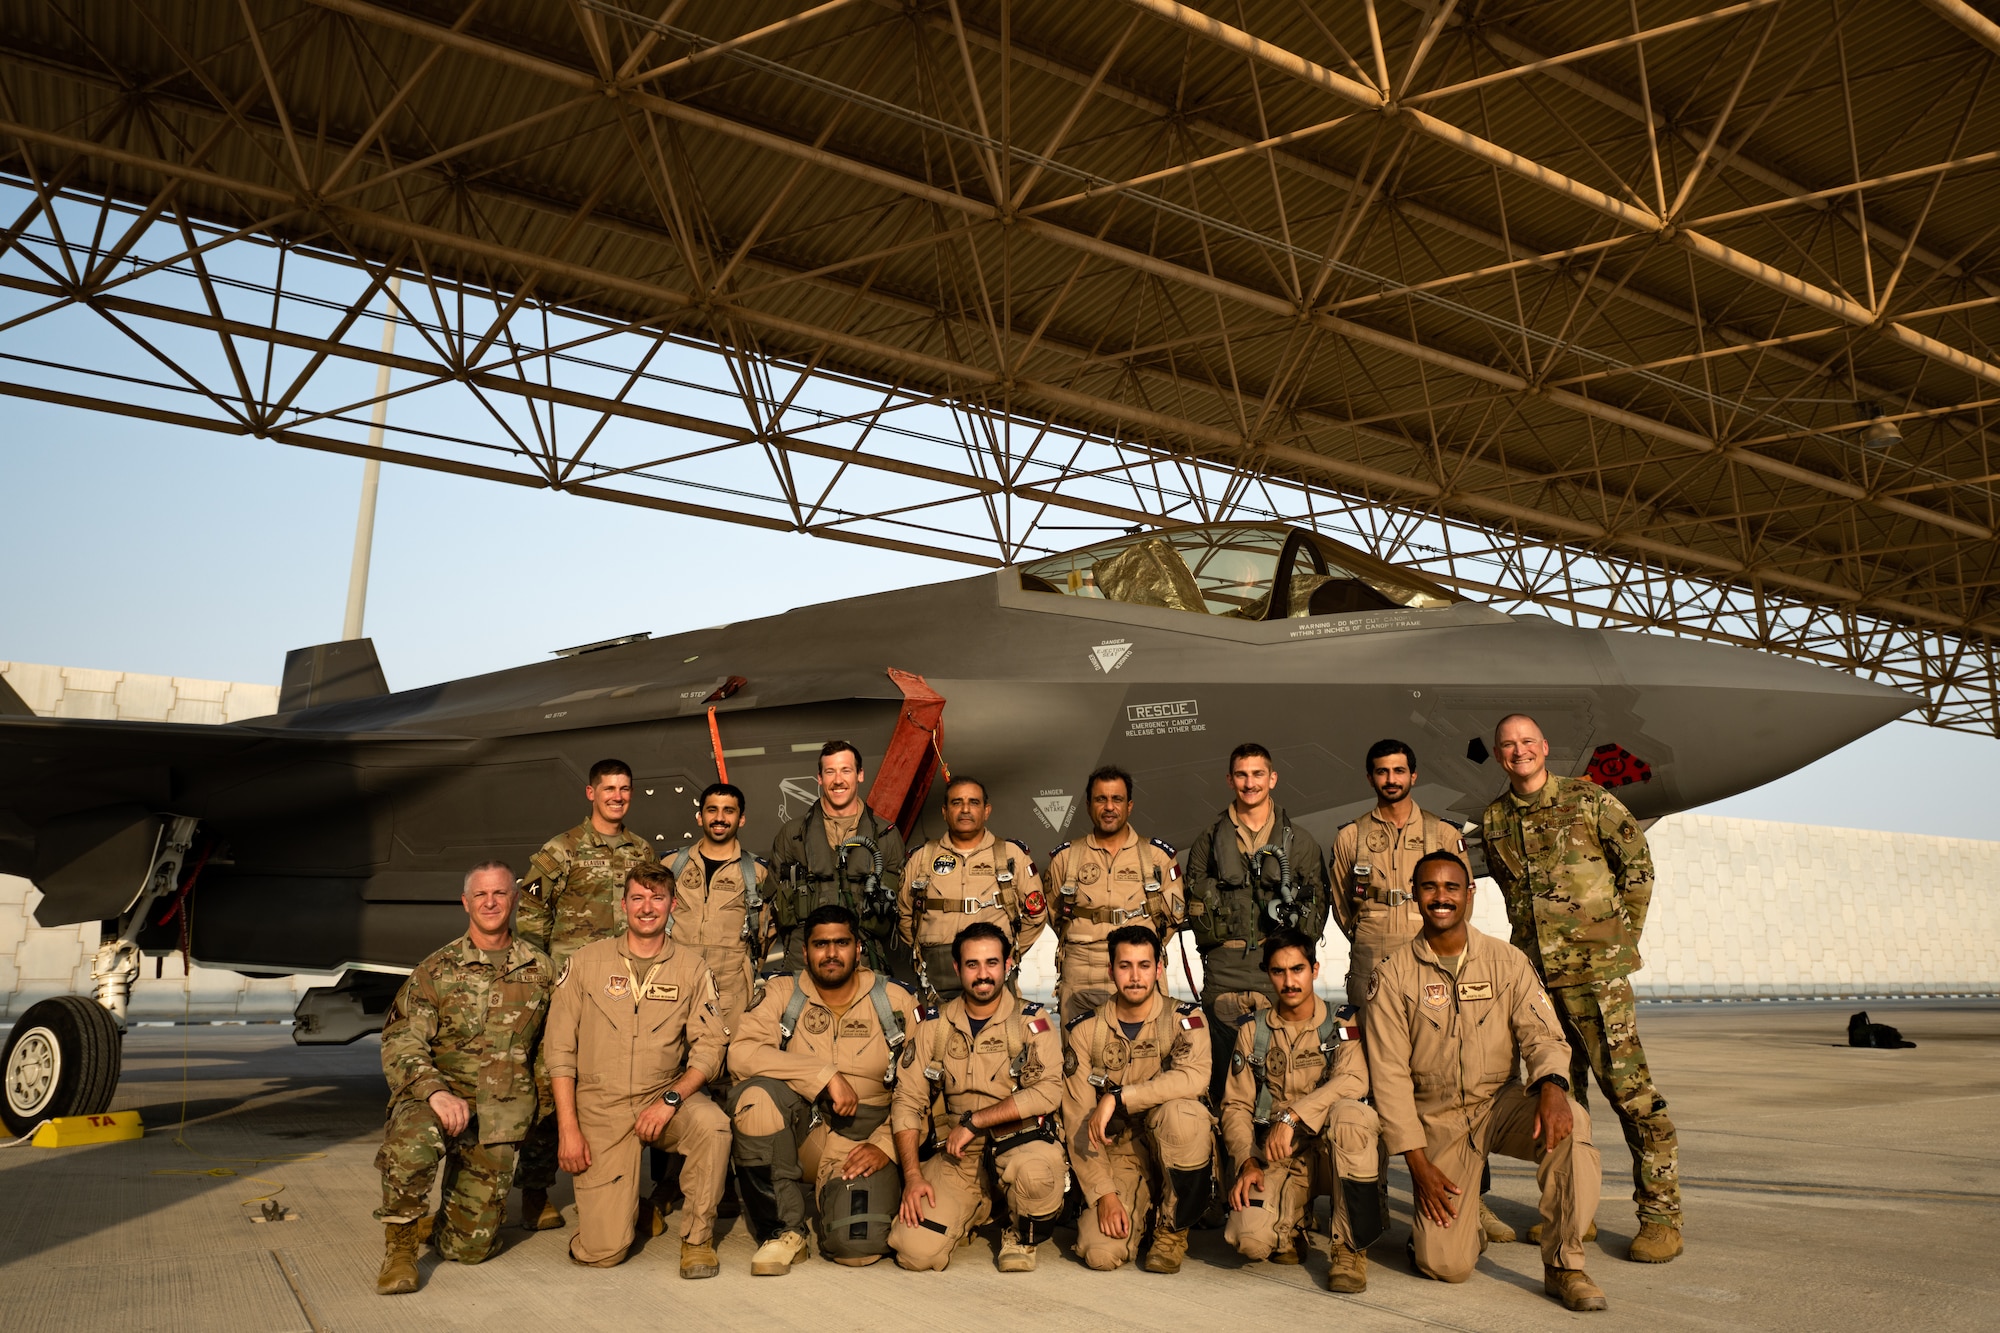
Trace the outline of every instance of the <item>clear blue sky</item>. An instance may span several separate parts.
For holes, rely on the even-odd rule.
[[[10,400],[0,448],[9,519],[0,530],[0,658],[245,681],[275,682],[286,649],[339,637],[362,464],[356,460]],[[384,471],[367,629],[398,689],[536,660],[559,647],[642,630],[663,633],[771,613],[825,599],[963,575],[966,566],[393,467]],[[2000,741],[1898,723],[1790,777],[1711,808],[1718,813],[1808,823],[1978,837],[2000,836],[1990,797],[2000,776]]]

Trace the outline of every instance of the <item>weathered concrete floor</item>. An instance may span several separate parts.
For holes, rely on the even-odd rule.
[[[152,1132],[142,1143],[48,1151],[24,1146],[0,1153],[0,1328],[182,1330],[611,1328],[685,1321],[710,1328],[1087,1327],[1233,1328],[1302,1319],[1360,1328],[1534,1329],[1586,1320],[1593,1328],[1992,1328],[2000,1299],[2000,1004],[1875,1005],[1919,1047],[1896,1052],[1849,1050],[1842,1043],[1847,1005],[1677,1006],[1642,1010],[1642,1034],[1682,1134],[1691,1248],[1679,1262],[1653,1268],[1621,1259],[1632,1231],[1619,1129],[1599,1103],[1594,1124],[1610,1176],[1589,1267],[1612,1301],[1610,1315],[1569,1315],[1540,1294],[1538,1252],[1524,1244],[1494,1248],[1472,1281],[1454,1288],[1416,1278],[1404,1258],[1405,1219],[1374,1251],[1369,1292],[1357,1298],[1327,1295],[1323,1253],[1302,1269],[1236,1262],[1215,1232],[1197,1233],[1192,1264],[1178,1277],[1089,1273],[1069,1258],[1066,1233],[1031,1276],[996,1275],[989,1241],[961,1252],[946,1275],[906,1275],[885,1263],[859,1272],[812,1260],[781,1281],[749,1278],[750,1243],[736,1222],[721,1246],[725,1271],[716,1281],[681,1283],[672,1232],[614,1271],[577,1270],[564,1257],[569,1230],[531,1235],[510,1227],[504,1254],[471,1270],[426,1258],[423,1292],[387,1300],[371,1293],[381,1246],[373,1158],[383,1096],[372,1040],[344,1050],[299,1050],[279,1028],[138,1029],[131,1037],[117,1107],[142,1109]],[[1526,1164],[1496,1164],[1495,1207],[1523,1231],[1533,1219],[1533,1181]],[[254,1225],[241,1201],[267,1192],[272,1181],[298,1220]],[[185,1036],[189,1056],[186,1143],[177,1146]],[[1399,1220],[1408,1217],[1407,1178],[1393,1174]],[[324,1154],[304,1163],[232,1162],[301,1153]]]

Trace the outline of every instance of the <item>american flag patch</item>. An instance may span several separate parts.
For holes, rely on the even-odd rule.
[[[1051,1030],[1051,1023],[1047,1018],[1042,1017],[1028,1019],[1025,1024],[1026,1030],[1030,1033],[1038,1034],[1047,1032]]]

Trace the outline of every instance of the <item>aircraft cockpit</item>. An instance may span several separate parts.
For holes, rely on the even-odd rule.
[[[1277,525],[1215,524],[1139,534],[1023,565],[1020,575],[1022,590],[1193,612],[1252,622],[1381,610],[1439,608],[1464,599],[1413,574],[1308,530]]]

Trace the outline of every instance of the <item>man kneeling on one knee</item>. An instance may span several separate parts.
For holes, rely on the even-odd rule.
[[[1203,1212],[1210,1194],[1213,1139],[1210,1114],[1201,1099],[1208,1089],[1212,1057],[1204,1018],[1196,1003],[1181,1004],[1159,993],[1162,947],[1159,937],[1146,926],[1128,925],[1114,929],[1106,939],[1113,998],[1074,1021],[1066,1033],[1064,1123],[1072,1165],[1088,1205],[1079,1220],[1078,1254],[1091,1269],[1111,1270],[1136,1257],[1150,1220],[1154,1239],[1142,1267],[1154,1273],[1178,1273],[1185,1255],[1190,1226]]]
[[[685,1157],[680,1180],[684,1197],[680,1272],[684,1278],[714,1277],[720,1265],[712,1245],[713,1221],[727,1172],[729,1118],[699,1090],[721,1069],[727,1044],[713,978],[702,955],[666,937],[675,895],[673,876],[656,869],[633,871],[626,880],[622,906],[627,925],[624,934],[588,944],[570,957],[554,988],[544,1046],[556,1102],[559,1165],[574,1175],[579,1225],[569,1253],[576,1263],[606,1268],[623,1262],[634,1237],[644,1147],[650,1144]]]
[[[1352,1007],[1333,1008],[1314,994],[1318,970],[1315,940],[1295,929],[1282,929],[1265,937],[1262,962],[1278,1000],[1239,1028],[1220,1119],[1230,1159],[1241,1164],[1232,1190],[1225,1239],[1246,1257],[1284,1264],[1301,1263],[1312,1202],[1325,1194],[1334,1199],[1330,1284],[1333,1291],[1351,1293],[1366,1290],[1366,1247],[1381,1235],[1386,1218],[1380,1189],[1379,1124],[1376,1112],[1362,1101],[1370,1089],[1358,1015]]]
[[[1604,1310],[1606,1298],[1584,1272],[1583,1234],[1598,1203],[1602,1167],[1585,1111],[1567,1095],[1571,1053],[1548,995],[1520,949],[1470,928],[1474,893],[1469,870],[1455,854],[1438,850],[1417,861],[1413,889],[1422,921],[1421,934],[1380,963],[1369,984],[1366,1041],[1374,1097],[1388,1151],[1404,1155],[1411,1175],[1414,1205],[1412,1255],[1422,1273],[1447,1282],[1465,1281],[1485,1244],[1477,1208],[1479,1180],[1489,1151],[1537,1163],[1545,1290],[1571,1310]],[[1514,1077],[1517,1061],[1528,1068],[1527,1088]]]
[[[807,967],[798,975],[772,977],[760,1001],[744,1015],[728,1056],[736,1081],[729,1100],[734,1132],[732,1154],[746,1217],[760,1246],[752,1259],[752,1275],[782,1275],[807,1254],[808,1202],[803,1182],[811,1180],[818,1213],[822,1256],[852,1267],[873,1264],[889,1251],[888,1232],[903,1194],[902,1178],[892,1158],[891,1102],[898,1075],[896,1060],[919,1021],[915,997],[907,987],[860,965],[861,927],[855,912],[831,902],[814,909],[799,925]]]
[[[1008,1219],[996,1263],[1001,1272],[1033,1271],[1039,1243],[1049,1237],[1061,1210],[1068,1172],[1054,1116],[1062,1101],[1060,1038],[1051,1016],[1038,1004],[1019,1000],[1007,985],[1012,945],[999,925],[981,921],[960,929],[950,945],[960,993],[922,1023],[902,1053],[891,1124],[905,1185],[898,1219],[887,1237],[901,1267],[916,1271],[945,1269],[955,1248],[992,1213],[991,1181],[1004,1193]],[[920,1161],[920,1143],[935,1136],[937,1152]]]

